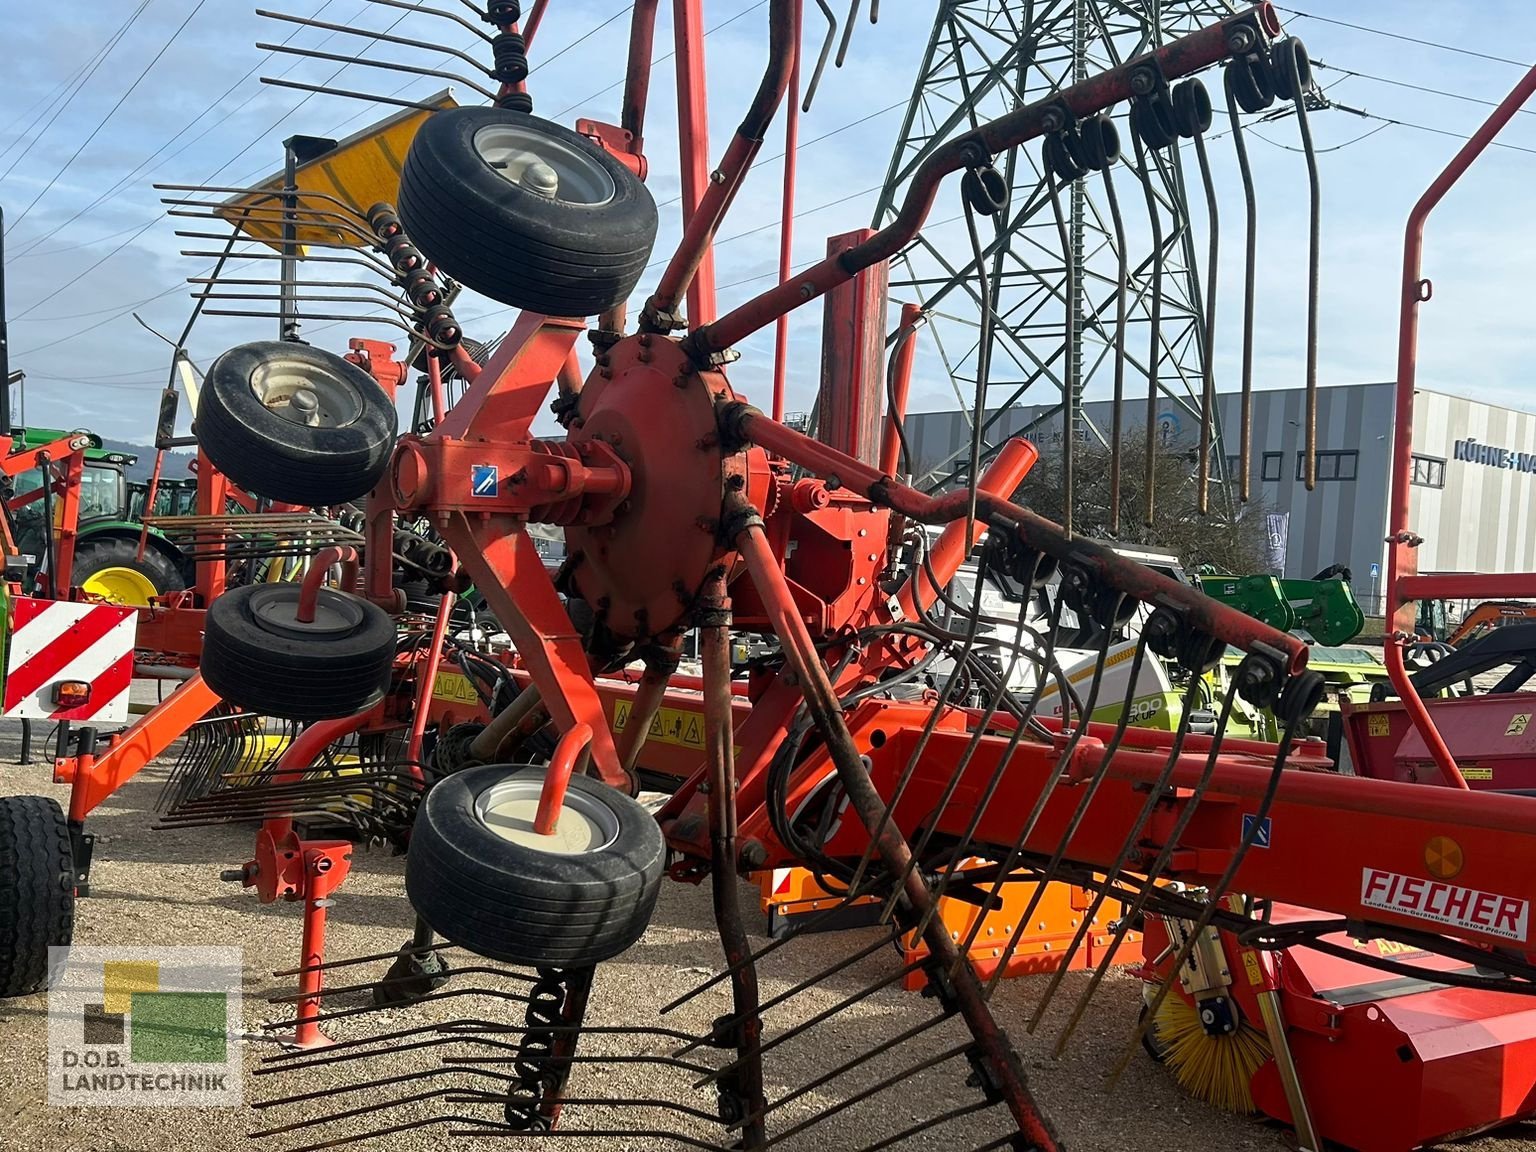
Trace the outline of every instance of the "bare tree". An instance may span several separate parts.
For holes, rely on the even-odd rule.
[[[1148,444],[1145,437],[1134,432],[1125,438],[1121,449],[1118,533],[1111,531],[1111,455],[1109,449],[1091,438],[1078,446],[1074,468],[1074,529],[1083,536],[1153,548],[1177,555],[1189,570],[1208,564],[1227,571],[1247,574],[1268,570],[1265,523],[1266,504],[1256,497],[1245,504],[1237,500],[1235,482],[1224,487],[1221,460],[1212,461],[1209,513],[1198,512],[1198,454],[1189,447],[1153,445],[1154,524],[1145,525],[1145,469]],[[1060,520],[1063,512],[1063,469],[1059,446],[1041,444],[1041,457],[1022,484],[1015,497],[1041,514]]]

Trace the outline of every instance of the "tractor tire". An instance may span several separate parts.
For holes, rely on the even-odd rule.
[[[261,715],[296,721],[311,721],[351,716],[379,702],[388,688],[397,644],[394,621],[380,607],[360,598],[330,588],[320,588],[314,622],[305,624],[296,619],[300,587],[297,583],[274,583],[232,588],[213,600],[205,616],[205,634],[200,669],[206,683],[227,702]]]
[[[590,777],[572,776],[556,836],[537,837],[530,827],[544,777],[543,769],[488,764],[456,773],[434,784],[419,809],[407,853],[406,890],[416,912],[440,937],[478,954],[504,962],[558,968],[590,966],[620,954],[640,938],[651,919],[663,875],[665,845],[656,819],[633,799]]]
[[[72,940],[75,913],[74,866],[68,826],[61,808],[54,799],[35,796],[0,796],[0,997],[23,996],[46,987],[50,978],[50,947],[68,947]]]
[[[549,315],[588,318],[626,301],[650,258],[658,225],[657,206],[643,183],[616,159],[582,135],[525,113],[490,107],[463,107],[438,112],[427,119],[413,140],[402,173],[397,209],[407,235],[433,263],[466,286],[507,305]]]
[[[72,567],[71,580],[75,586],[115,603],[132,607],[149,607],[150,597],[184,589],[187,585],[180,569],[167,555],[152,546],[146,546],[143,556],[139,558],[136,541],[121,537],[109,537],[100,539],[88,539],[77,547]]]
[[[372,489],[387,468],[399,426],[393,401],[365,370],[333,354],[294,342],[260,341],[234,347],[215,360],[204,382],[193,427],[203,451],[219,470],[247,491],[271,500],[327,508],[360,498]]]

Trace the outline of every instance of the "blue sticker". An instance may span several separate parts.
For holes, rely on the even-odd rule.
[[[1271,819],[1267,817],[1258,823],[1256,815],[1244,814],[1242,824],[1243,837],[1245,841],[1252,835],[1252,847],[1267,849],[1271,847]],[[1257,821],[1258,825],[1257,835],[1253,833],[1254,826]]]
[[[497,465],[473,465],[471,471],[472,495],[476,497],[496,497],[499,493],[499,470]]]

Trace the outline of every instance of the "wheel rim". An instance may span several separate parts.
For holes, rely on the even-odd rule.
[[[122,566],[113,566],[102,569],[88,577],[81,587],[86,593],[120,605],[138,607],[148,607],[158,590],[153,581],[143,574],[134,569]]]
[[[481,128],[473,136],[473,146],[480,157],[504,179],[534,194],[563,203],[594,207],[609,203],[617,193],[616,182],[595,156],[581,147],[522,125],[492,124]]]
[[[262,630],[275,635],[303,639],[325,639],[348,633],[364,621],[361,602],[331,589],[320,589],[316,598],[314,620],[307,622],[298,620],[300,589],[295,584],[262,586],[252,595],[249,606],[252,618]]]
[[[545,780],[541,774],[520,775],[502,781],[482,791],[475,800],[475,813],[481,824],[498,837],[526,848],[555,855],[573,856],[594,853],[609,847],[618,837],[619,827],[616,815],[596,798],[573,788],[567,790],[554,833],[547,836],[534,833],[533,825]]]
[[[341,427],[355,422],[363,413],[362,400],[349,382],[319,366],[294,358],[278,356],[269,359],[254,370],[249,381],[252,392],[263,406],[290,422],[311,427]]]

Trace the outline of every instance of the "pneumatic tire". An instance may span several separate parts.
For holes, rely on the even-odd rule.
[[[213,361],[200,394],[194,427],[201,448],[220,471],[252,494],[287,503],[326,507],[358,499],[370,491],[386,470],[399,427],[395,407],[380,385],[362,368],[329,352],[289,341],[260,341],[234,347]]]
[[[556,836],[545,839],[532,834],[531,818],[544,777],[544,769],[487,764],[458,772],[434,784],[419,808],[407,854],[406,889],[415,911],[438,935],[477,954],[510,963],[561,968],[590,966],[620,954],[642,936],[654,909],[663,874],[665,845],[655,818],[635,800],[588,776],[571,777]]]
[[[657,232],[657,208],[647,188],[632,172],[586,137],[526,113],[490,107],[462,107],[437,112],[425,121],[413,139],[402,173],[397,209],[406,234],[436,266],[468,287],[505,304],[543,314],[576,317],[593,316],[627,300],[650,256]]]
[[[354,715],[380,701],[389,685],[396,645],[395,623],[383,609],[359,597],[328,588],[319,589],[315,622],[304,624],[296,619],[300,588],[295,582],[250,585],[228,590],[215,599],[206,613],[200,670],[206,683],[225,701],[261,715],[297,721],[332,719]]]
[[[75,908],[73,859],[68,826],[60,806],[53,799],[35,796],[0,796],[0,998],[33,994],[49,983],[49,948],[69,946],[72,940]]]

